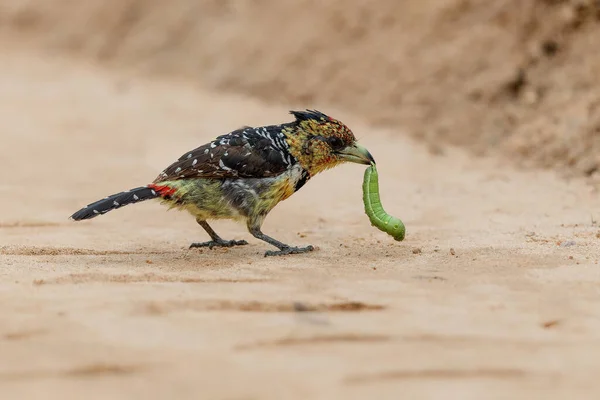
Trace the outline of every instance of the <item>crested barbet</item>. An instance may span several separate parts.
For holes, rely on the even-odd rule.
[[[352,131],[343,123],[315,110],[289,112],[296,118],[290,123],[258,127],[244,127],[216,138],[212,141],[186,153],[167,168],[150,184],[106,197],[89,205],[74,213],[70,218],[76,221],[90,219],[126,205],[152,199],[158,199],[171,208],[186,210],[195,217],[197,222],[210,236],[210,241],[191,244],[190,248],[219,246],[228,247],[248,244],[243,240],[223,240],[208,224],[207,220],[230,219],[245,222],[250,233],[255,237],[277,247],[278,251],[268,250],[264,256],[294,254],[312,251],[314,246],[296,247],[283,243],[263,233],[260,228],[268,213],[281,201],[286,199],[301,188],[310,178],[321,172],[346,162],[369,165],[375,161],[368,150],[358,144]]]

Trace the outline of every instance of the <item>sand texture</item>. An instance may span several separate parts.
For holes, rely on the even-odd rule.
[[[496,47],[486,46],[494,30],[524,25],[518,18],[556,17],[528,32],[533,41],[546,37],[575,2],[527,1],[453,1],[382,1],[375,10],[364,0],[342,9],[339,0],[320,6],[318,2],[218,1],[175,1],[170,9],[158,1],[65,1],[1,1],[0,6],[0,325],[0,399],[237,399],[596,399],[600,397],[600,205],[594,163],[600,107],[597,76],[600,52],[583,58],[598,30],[592,3],[579,10],[583,22],[558,35],[559,51],[540,57],[526,86],[512,79],[522,53],[512,51],[516,39],[505,32]],[[188,250],[189,243],[208,239],[192,217],[151,202],[129,206],[90,221],[74,223],[67,217],[84,205],[116,192],[146,184],[184,152],[243,125],[273,124],[290,120],[288,109],[316,107],[347,123],[377,160],[384,209],[403,220],[408,233],[401,244],[371,226],[363,210],[361,187],[364,166],[345,165],[318,176],[267,216],[264,232],[290,244],[316,246],[311,254],[274,258],[262,257],[269,246],[251,237],[242,225],[219,221],[213,226],[224,238],[248,240],[249,245],[232,249]],[[512,110],[510,136],[494,117]],[[188,15],[200,15],[199,22],[175,23]],[[314,21],[314,32],[300,22]],[[311,50],[297,56],[299,45]]]

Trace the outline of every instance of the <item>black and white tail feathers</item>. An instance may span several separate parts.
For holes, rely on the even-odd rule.
[[[162,196],[157,191],[150,187],[144,186],[146,187],[139,187],[125,192],[117,193],[92,203],[73,214],[70,218],[76,221],[94,218],[95,217],[106,213],[112,210],[131,204],[155,198]]]

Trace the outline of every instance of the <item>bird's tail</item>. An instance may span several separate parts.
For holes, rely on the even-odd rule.
[[[149,186],[140,187],[112,195],[92,203],[85,207],[74,213],[70,218],[76,221],[94,218],[95,217],[106,213],[112,210],[131,204],[160,197],[164,194],[161,187],[153,185],[147,185]]]

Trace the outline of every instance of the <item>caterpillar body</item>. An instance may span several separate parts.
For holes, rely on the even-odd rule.
[[[381,203],[379,192],[378,177],[378,173],[374,163],[365,170],[363,182],[363,201],[366,213],[370,220],[371,224],[380,230],[388,234],[398,241],[402,241],[405,237],[405,226],[401,220],[386,213]]]

